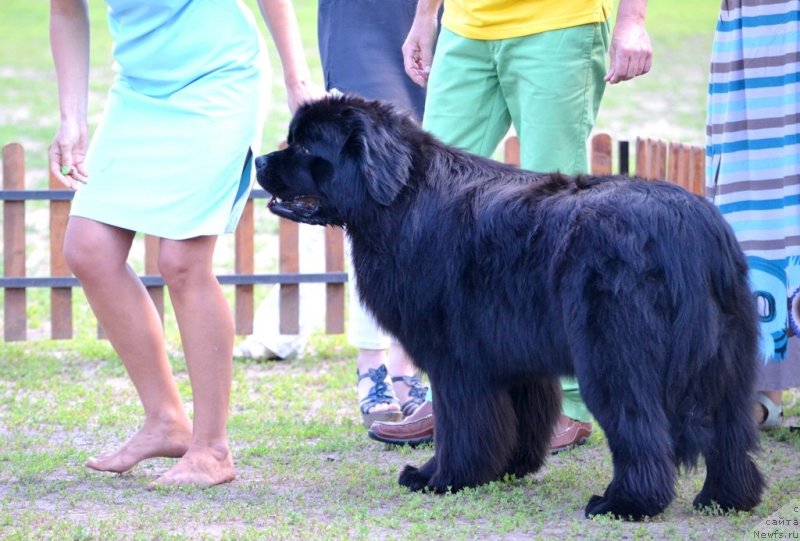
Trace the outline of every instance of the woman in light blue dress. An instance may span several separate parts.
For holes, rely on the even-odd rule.
[[[51,174],[76,191],[63,247],[68,264],[81,283],[98,320],[123,361],[142,402],[146,419],[141,430],[114,452],[89,459],[87,466],[100,471],[125,472],[142,460],[158,456],[182,458],[155,483],[211,486],[233,479],[236,474],[227,439],[226,424],[230,390],[233,325],[229,307],[212,270],[212,257],[217,235],[234,231],[252,182],[253,151],[258,149],[269,84],[265,53],[255,21],[241,0],[106,0],[118,75],[110,90],[103,118],[88,145],[87,106],[89,32],[86,0],[51,0],[50,35],[60,97],[61,125],[49,152]],[[179,327],[193,392],[194,418],[190,423],[181,403],[168,362],[159,316],[144,287],[126,261],[136,231],[160,237],[158,264],[169,290]],[[281,59],[291,108],[319,93],[311,85],[290,0],[260,0],[259,6],[270,27]]]

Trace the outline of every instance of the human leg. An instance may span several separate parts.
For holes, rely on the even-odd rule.
[[[179,457],[185,453],[191,439],[191,426],[181,404],[164,347],[162,325],[157,311],[141,282],[126,262],[133,237],[132,232],[73,215],[68,222],[64,244],[64,252],[69,267],[79,280],[94,312],[111,343],[122,360],[142,402],[145,414],[144,427],[116,451],[88,459],[87,466],[100,471],[125,472],[142,460],[158,456]]]
[[[387,351],[390,345],[390,339],[377,324],[372,316],[361,303],[357,295],[356,278],[351,268],[349,275],[349,297],[348,342],[358,348],[356,361],[357,383],[357,391],[363,423],[368,429],[374,421],[397,421],[403,418],[399,401],[395,394],[387,366]]]
[[[412,82],[404,73],[401,47],[414,19],[416,4],[415,0],[399,0],[377,4],[373,2],[355,2],[344,0],[332,0],[320,3],[318,13],[318,42],[326,88],[359,95],[365,98],[386,100],[420,120],[424,109],[425,90]],[[355,277],[351,270],[349,278],[350,302],[348,328],[349,342],[359,348],[357,363],[357,374],[365,374],[385,364],[392,382],[391,388],[398,400],[372,403],[363,414],[372,417],[377,414],[382,422],[397,418],[401,404],[405,415],[412,414],[420,402],[411,396],[418,388],[406,378],[415,377],[415,369],[411,360],[399,344],[390,343],[390,339],[361,304],[356,293]],[[358,384],[358,397],[363,400],[375,383],[363,377]],[[365,425],[372,421],[365,418]]]
[[[395,393],[400,403],[403,416],[407,417],[413,414],[425,401],[428,394],[428,387],[424,386],[419,377],[417,368],[400,343],[393,340],[388,351],[388,370],[392,380]]]
[[[193,394],[194,412],[192,441],[186,453],[178,463],[155,482],[159,485],[192,485],[209,486],[232,480],[236,475],[228,444],[226,428],[232,373],[233,322],[229,307],[213,271],[212,260],[216,237],[208,236],[182,240],[162,239],[159,254],[159,269],[168,287],[177,320]]]
[[[782,404],[782,391],[758,391],[756,397],[754,417],[760,429],[767,430],[781,426],[783,417]]]
[[[428,86],[423,127],[446,143],[486,156],[491,156],[510,126],[510,118],[497,84],[497,79],[491,53],[485,42],[466,39],[444,29],[440,35]],[[430,439],[433,433],[434,419],[431,407],[425,407],[432,412],[420,416],[410,415],[403,422],[393,425],[387,423],[376,426],[375,434],[384,441],[401,445],[409,443],[416,444]],[[405,370],[410,370],[412,360],[408,359]],[[432,402],[431,392],[427,391],[427,401]],[[384,428],[387,432],[385,436],[381,432]],[[401,368],[394,373],[401,374]]]
[[[608,45],[608,26],[604,23],[598,23],[500,41],[499,81],[520,140],[521,167],[534,171],[579,174],[588,172],[588,157],[586,143],[594,124],[604,90],[605,58]],[[555,451],[579,443],[581,435],[591,430],[591,416],[581,399],[578,383],[574,378],[561,378],[562,411],[568,419],[562,419],[557,430],[554,445]],[[569,420],[579,421],[578,426]]]
[[[588,172],[587,142],[595,121],[605,87],[605,59],[608,43],[608,26],[604,23],[596,23],[500,41],[498,45],[498,69],[499,83],[520,141],[520,164],[522,168],[545,173],[558,171],[564,174],[582,174]]]
[[[444,142],[462,149],[488,157],[494,153],[499,143],[506,134],[511,122],[506,102],[500,88],[491,47],[494,42],[466,39],[443,28],[439,37],[429,80],[423,123],[423,127]]]
[[[425,100],[425,90],[413,82],[405,73],[401,48],[414,19],[416,8],[416,0],[395,0],[377,3],[372,1],[328,0],[319,3],[318,18],[318,38],[320,58],[327,90],[335,88],[345,93],[355,93],[365,98],[389,101],[399,108],[411,113],[418,120],[422,120]]]
[[[796,228],[800,214],[798,178],[800,170],[797,159],[797,107],[794,100],[785,100],[797,85],[785,76],[796,71],[796,33],[777,17],[764,17],[764,4],[735,1],[723,3],[715,36],[710,66],[707,127],[706,192],[732,227],[748,260],[751,285],[758,301],[761,336],[760,369],[755,388],[761,390],[753,407],[753,412],[762,429],[781,425],[780,390],[800,387],[800,337],[798,303],[800,299],[800,248]],[[771,36],[775,44],[768,50],[748,37],[754,33]],[[797,8],[789,1],[769,6],[770,13],[789,13]],[[753,81],[770,81],[755,93],[749,90]],[[745,20],[759,21],[757,27],[742,25]]]

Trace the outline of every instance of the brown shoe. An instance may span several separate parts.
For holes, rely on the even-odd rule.
[[[559,452],[585,443],[592,432],[592,424],[578,421],[562,414],[559,419],[550,442],[550,450],[551,454],[555,454]]]
[[[412,414],[402,421],[396,422],[385,422],[377,421],[372,424],[368,432],[369,438],[385,443],[399,445],[408,445],[414,447],[424,443],[429,443],[433,441],[434,423],[432,402],[426,401]]]

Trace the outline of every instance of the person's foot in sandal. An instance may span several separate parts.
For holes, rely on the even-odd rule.
[[[391,379],[385,364],[381,363],[384,357],[368,354],[372,351],[383,353],[382,350],[361,350],[358,357],[357,380],[357,390],[362,418],[364,426],[368,428],[376,421],[398,421],[403,418],[400,403],[394,391]]]
[[[396,375],[391,378],[394,390],[401,405],[401,411],[404,417],[408,417],[415,413],[425,402],[428,392],[428,387],[424,386],[416,373],[411,375]]]
[[[783,421],[783,411],[781,401],[781,391],[760,391],[756,393],[755,414],[755,419],[760,430],[769,430],[782,427]]]
[[[404,348],[394,340],[387,351],[388,367],[392,382],[394,391],[401,405],[402,415],[406,418],[414,414],[425,402],[428,397],[428,387],[424,386],[420,379],[418,370]]]

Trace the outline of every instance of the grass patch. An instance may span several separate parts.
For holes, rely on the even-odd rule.
[[[307,539],[404,539],[415,537],[442,539],[541,539],[564,538],[599,539],[717,539],[739,537],[800,493],[796,465],[800,457],[800,436],[785,429],[763,434],[759,462],[771,484],[762,503],[753,513],[694,512],[690,502],[702,485],[704,467],[680,477],[677,501],[660,517],[634,525],[607,517],[583,518],[583,508],[590,495],[602,492],[611,475],[611,461],[602,435],[597,431],[583,448],[554,456],[543,470],[524,479],[508,479],[447,496],[411,493],[396,485],[397,474],[406,463],[419,464],[431,456],[431,446],[412,449],[388,447],[366,438],[357,411],[352,368],[355,351],[333,338],[317,335],[313,353],[300,359],[275,363],[236,362],[229,430],[239,475],[233,483],[207,490],[177,489],[146,490],[147,485],[175,461],[166,459],[148,460],[126,475],[107,475],[90,471],[83,466],[87,456],[118,445],[140,426],[141,408],[115,354],[102,341],[82,339],[69,343],[42,342],[4,345],[0,364],[0,428],[5,446],[0,450],[0,536],[4,539]],[[184,400],[191,404],[185,369],[179,359],[173,364]]]

